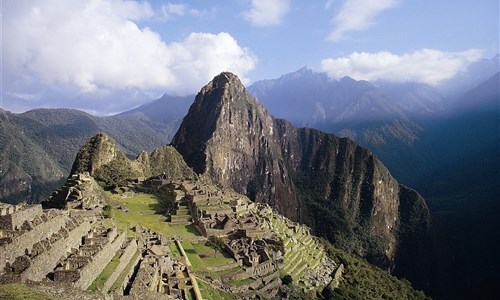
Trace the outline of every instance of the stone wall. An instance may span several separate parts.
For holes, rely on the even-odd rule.
[[[82,222],[73,229],[68,232],[68,237],[59,239],[53,244],[52,244],[50,249],[38,255],[32,259],[30,267],[22,273],[22,279],[25,280],[39,281],[45,278],[48,273],[52,271],[60,259],[66,255],[67,251],[72,248],[77,248],[81,243],[83,235],[84,236],[88,233],[91,228],[91,222],[88,220],[82,220]]]
[[[27,231],[13,239],[12,242],[0,246],[0,274],[3,274],[4,270],[3,266],[8,262],[10,263],[14,262],[15,258],[19,256],[24,255],[26,251],[30,253],[34,244],[43,240],[49,237],[63,227],[69,219],[66,215],[59,214],[36,226],[31,230]]]
[[[78,281],[74,283],[75,286],[82,289],[87,289],[102,271],[111,260],[125,240],[125,233],[121,233],[111,242],[106,244],[103,249],[96,254],[90,262],[83,267],[80,271],[80,277]]]
[[[4,229],[15,230],[21,229],[22,226],[25,221],[30,221],[36,218],[36,217],[40,217],[43,213],[41,205],[31,205],[29,206],[21,204],[14,206],[5,209],[5,214],[0,216],[0,229]]]
[[[137,243],[135,239],[133,239],[128,242],[126,247],[123,251],[122,255],[120,256],[120,260],[119,264],[113,273],[108,279],[105,283],[101,291],[105,293],[110,289],[113,284],[121,274],[124,270],[137,251],[138,247]]]

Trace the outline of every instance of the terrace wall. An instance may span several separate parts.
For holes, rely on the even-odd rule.
[[[13,263],[16,257],[24,255],[26,251],[30,253],[34,244],[47,238],[64,226],[69,219],[66,215],[58,215],[52,218],[51,218],[35,227],[31,230],[27,231],[20,235],[12,239],[12,242],[0,246],[0,267],[0,274],[4,274],[4,270],[3,266],[8,262]]]
[[[66,238],[62,238],[58,240],[53,244],[52,244],[50,249],[38,255],[31,260],[30,267],[21,274],[22,279],[25,280],[39,281],[45,278],[47,274],[54,269],[61,257],[65,256],[67,251],[72,248],[77,248],[81,243],[83,235],[84,236],[91,230],[91,224],[89,220],[84,220],[79,225],[68,233],[70,235]]]
[[[73,284],[80,289],[87,289],[108,264],[125,240],[125,234],[124,232],[119,235],[112,241],[106,244],[103,249],[96,254],[91,261],[80,270],[80,279]]]

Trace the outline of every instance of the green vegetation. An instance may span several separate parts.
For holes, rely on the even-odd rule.
[[[94,281],[89,287],[88,290],[92,291],[96,291],[101,290],[104,285],[110,276],[111,276],[118,266],[120,262],[120,254],[116,253],[112,259],[97,278]]]
[[[392,299],[396,300],[415,299],[430,299],[422,292],[413,289],[410,283],[406,280],[401,280],[378,268],[370,264],[363,259],[357,258],[350,254],[333,246],[327,240],[322,240],[328,255],[336,261],[343,263],[345,268],[340,286],[334,290],[327,288],[323,291],[323,296],[328,299]]]
[[[207,241],[205,245],[206,245],[214,249],[214,253],[215,257],[217,256],[217,252],[219,252],[224,249],[224,244],[222,240],[218,237],[214,236],[210,236]]]
[[[202,243],[193,243],[186,241],[182,241],[181,244],[185,251],[192,265],[193,271],[202,274],[208,275],[213,278],[219,278],[231,274],[235,274],[243,271],[243,269],[239,266],[215,272],[209,269],[213,267],[218,267],[234,263],[234,259],[224,252],[220,252],[220,250],[216,250],[214,254],[214,249]]]
[[[105,205],[103,208],[103,217],[107,219],[111,218],[112,214],[112,209],[110,205]]]
[[[204,281],[199,278],[197,278],[197,280],[203,299],[210,300],[227,300],[238,299],[233,295],[231,294],[221,290],[215,288],[208,283]]]
[[[97,170],[93,175],[97,182],[107,189],[113,189],[119,187],[125,186],[131,181],[136,178],[140,175],[137,171],[133,169],[131,165],[131,162],[121,151],[117,153],[117,157],[107,164],[104,165]]]
[[[282,281],[283,284],[288,285],[292,283],[293,281],[293,280],[292,276],[287,274],[288,275],[283,276]]]
[[[183,239],[199,239],[202,235],[191,225],[173,225],[170,223],[166,222],[166,216],[156,213],[156,208],[158,204],[158,196],[151,194],[136,193],[131,197],[124,197],[108,192],[105,193],[109,196],[109,203],[112,207],[112,214],[116,221],[116,224],[118,228],[125,231],[129,228],[133,228],[137,226],[143,226],[150,229],[167,236],[171,236]],[[127,211],[116,207],[125,207],[129,210]],[[129,236],[135,234],[128,229]]]
[[[176,197],[175,186],[172,184],[168,184],[160,187],[156,193],[158,201],[156,208],[157,213],[170,215],[171,214],[175,212],[176,206]]]
[[[62,300],[63,298],[56,297],[44,292],[35,289],[27,286],[23,284],[5,284],[0,286],[0,299],[19,300]]]
[[[134,264],[139,255],[141,254],[139,250],[138,250],[134,255],[125,268],[120,275],[112,285],[110,289],[110,291],[113,291],[121,287],[123,284],[128,274],[134,266]]]

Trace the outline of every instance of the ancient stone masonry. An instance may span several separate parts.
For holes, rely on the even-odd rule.
[[[101,291],[105,293],[110,289],[113,283],[117,280],[120,275],[125,269],[126,267],[138,250],[138,246],[137,241],[133,238],[129,238],[124,244],[120,250],[118,251],[120,255],[120,262],[118,266],[111,276],[108,279],[105,283]]]
[[[89,210],[99,210],[100,207],[104,206],[104,202],[105,197],[102,189],[97,183],[89,174],[87,171],[83,173],[73,174],[67,180],[64,186],[53,192],[53,193],[48,200],[42,202],[43,208],[61,208]]]
[[[222,288],[229,288],[232,292],[255,296],[257,294],[266,298],[274,296],[278,291],[281,281],[279,277],[279,271],[282,267],[282,259],[283,249],[281,240],[278,236],[271,234],[261,227],[261,217],[255,213],[256,205],[246,197],[236,193],[219,189],[196,181],[175,183],[178,206],[177,215],[186,215],[183,205],[187,205],[189,209],[189,215],[197,229],[206,237],[216,236],[222,238],[226,252],[234,258],[236,263],[226,265],[225,269],[235,266],[243,267],[243,272],[229,277],[222,277],[223,284]],[[244,280],[251,277],[255,280],[250,283],[235,287],[224,284],[224,282]],[[171,218],[174,223],[175,218]]]
[[[84,289],[88,288],[106,266],[125,241],[125,233],[118,233],[116,228],[107,228],[101,225],[92,229],[83,240],[83,244],[77,249],[76,249],[63,261],[56,268],[53,273],[53,279],[57,282],[71,282],[77,287]]]
[[[45,250],[41,247],[38,248],[39,252],[35,252],[35,245],[43,244],[43,242],[34,245],[33,251],[30,253],[31,265],[26,271],[21,274],[23,280],[27,280],[38,281],[44,279],[57,263],[61,257],[67,250],[78,246],[81,242],[81,238],[91,229],[91,223],[87,220],[80,218],[69,219],[64,228],[60,228],[58,232],[53,234],[50,239],[50,242],[45,243]]]
[[[85,220],[77,217],[71,218],[67,211],[49,210],[42,210],[41,205],[20,205],[15,207],[4,205],[0,209],[2,213],[0,217],[2,225],[0,232],[0,274],[3,281],[38,280],[45,278],[46,274],[50,271],[67,249],[78,246],[81,242],[81,237],[87,233],[91,225],[92,219]]]
[[[147,292],[154,292],[168,295],[177,299],[188,299],[193,287],[190,274],[191,270],[189,266],[184,262],[175,259],[170,255],[170,251],[168,245],[170,241],[164,237],[148,230],[143,230],[141,235],[140,242],[146,249],[137,274],[131,286],[130,295],[137,298]]]

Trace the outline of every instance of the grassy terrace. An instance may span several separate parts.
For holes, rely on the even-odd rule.
[[[213,287],[209,284],[202,280],[198,280],[198,284],[201,292],[203,296],[203,299],[210,300],[229,300],[236,299],[236,297],[224,291],[217,289]]]
[[[146,227],[165,235],[175,237],[181,239],[201,239],[201,234],[191,225],[172,225],[166,221],[166,217],[155,212],[155,208],[159,199],[154,195],[148,194],[136,193],[133,197],[127,198],[120,195],[114,194],[107,192],[110,199],[110,203],[112,207],[112,216],[115,218],[117,227],[122,230],[134,227],[138,225]],[[117,206],[127,207],[128,211],[116,208]],[[128,230],[128,235],[133,237],[134,233],[130,230]]]
[[[288,274],[298,281],[306,270],[310,268],[316,268],[319,264],[320,259],[324,256],[322,246],[310,236],[300,232],[294,233],[292,229],[288,228],[284,220],[280,218],[276,218],[270,211],[267,216],[270,217],[272,228],[277,231],[279,235],[283,238],[285,248],[284,263],[285,265],[282,271],[282,275]],[[297,241],[293,243],[291,236]]]
[[[213,278],[218,278],[229,275],[238,273],[244,270],[240,267],[231,267],[227,269],[219,271],[211,271],[210,268],[233,264],[235,260],[225,253],[218,252],[202,243],[196,243],[194,244],[188,241],[182,241],[181,243],[193,267],[193,271],[202,274],[207,275]]]
[[[40,300],[62,300],[63,298],[56,297],[44,292],[42,292],[28,286],[21,284],[5,284],[0,286],[0,299],[21,300],[35,299]],[[214,299],[224,299],[222,298],[211,298]]]
[[[243,272],[241,267],[232,265],[235,260],[226,253],[215,252],[214,249],[205,245],[205,240],[193,225],[181,225],[166,222],[166,217],[155,212],[155,208],[159,199],[154,195],[139,193],[134,194],[132,197],[125,197],[107,192],[109,199],[109,203],[112,207],[112,215],[118,228],[125,231],[128,227],[128,236],[134,236],[135,232],[130,229],[138,225],[143,226],[169,237],[173,237],[180,241],[192,265],[194,274],[199,278],[207,277],[218,278]],[[200,280],[198,280],[202,294],[204,299],[236,299],[224,291],[219,290]],[[132,266],[128,266],[125,270],[113,285],[110,290],[118,288],[123,282],[126,275],[126,271],[130,270]],[[174,242],[169,245],[172,256],[177,257],[182,256]],[[96,287],[101,286],[109,276],[103,271],[101,283],[95,282]],[[236,286],[246,284],[250,281],[250,279],[242,281],[234,282]],[[217,271],[211,271],[212,267],[223,267],[223,270]],[[129,210],[121,209],[117,207],[127,208]],[[113,267],[108,265],[107,270]],[[106,222],[114,222],[110,220]],[[134,261],[136,257],[131,260]]]
[[[120,262],[120,254],[116,253],[112,259],[101,273],[94,281],[89,287],[88,290],[92,291],[96,291],[101,290],[105,283],[108,279],[111,276],[118,266]]]
[[[112,285],[110,289],[110,291],[113,291],[121,287],[123,284],[128,274],[133,267],[136,260],[140,254],[140,253],[139,249],[134,255],[125,268],[120,275]]]

